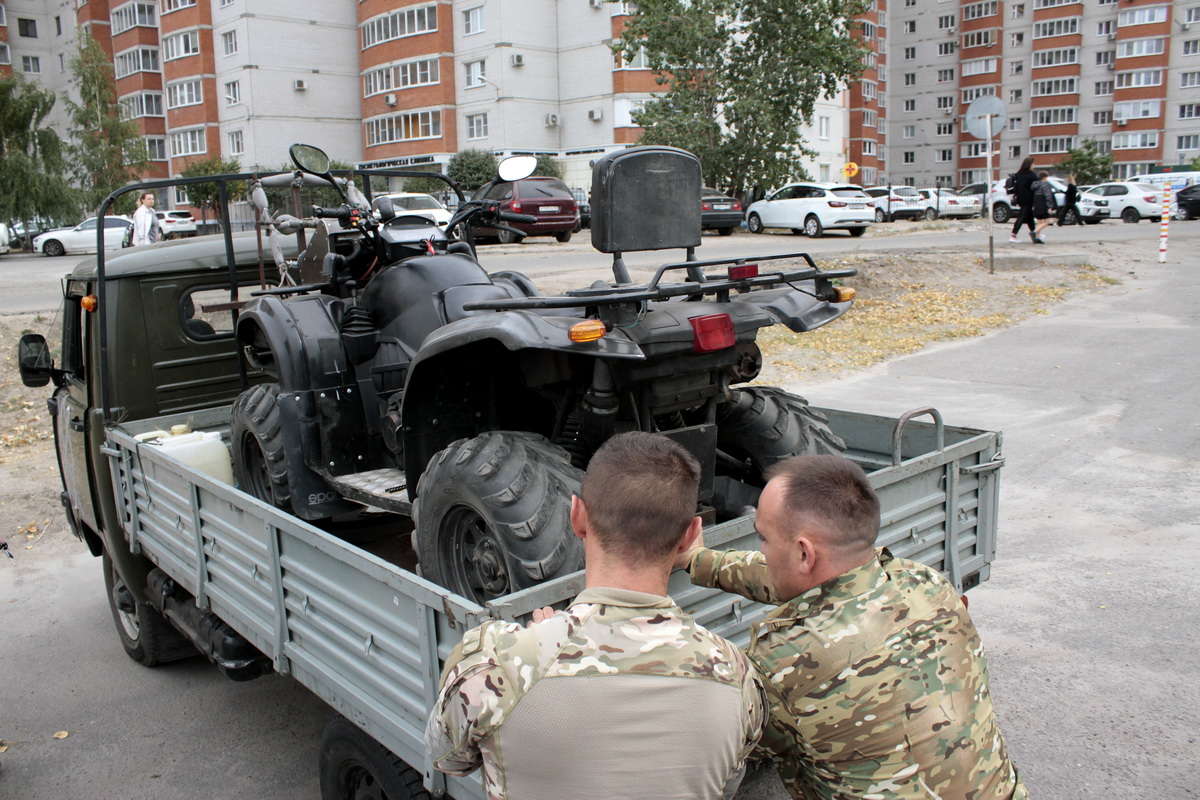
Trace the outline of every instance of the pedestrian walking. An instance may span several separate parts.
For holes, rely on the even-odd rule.
[[[1033,234],[1035,243],[1040,244],[1045,242],[1041,232],[1055,223],[1057,206],[1053,185],[1048,180],[1049,176],[1048,172],[1043,170],[1038,173],[1038,180],[1033,184],[1034,204],[1034,216],[1038,221]]]
[[[1034,199],[1032,187],[1037,178],[1033,170],[1034,157],[1026,157],[1018,171],[1010,176],[1006,184],[1006,189],[1013,196],[1018,207],[1018,213],[1010,237],[1010,243],[1018,243],[1017,235],[1022,225],[1028,225],[1031,239],[1036,242],[1034,210]]]
[[[1080,194],[1076,185],[1074,175],[1068,174],[1065,179],[1068,185],[1064,194],[1064,202],[1058,213],[1058,227],[1070,224],[1082,224],[1077,204]]]
[[[160,228],[154,208],[155,202],[155,195],[151,192],[144,192],[139,201],[139,205],[133,216],[134,224],[132,242],[134,246],[150,244],[158,241],[160,237]]]

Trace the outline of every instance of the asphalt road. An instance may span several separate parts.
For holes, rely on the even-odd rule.
[[[990,656],[993,695],[1012,755],[1035,798],[1194,798],[1200,795],[1200,603],[1200,422],[1195,414],[1200,375],[1193,362],[1200,347],[1200,224],[1176,226],[1174,258],[1164,266],[1148,258],[1132,266],[1123,284],[1100,294],[1076,296],[1050,313],[979,339],[942,345],[841,380],[795,388],[818,404],[891,415],[922,405],[937,405],[948,423],[1005,431],[999,551],[990,580],[971,592],[971,609]],[[149,671],[128,660],[119,647],[104,596],[99,563],[72,541],[0,563],[0,736],[10,747],[0,758],[0,798],[138,798],[161,795],[242,798],[316,798],[316,739],[332,712],[289,679],[269,677],[245,684],[230,683],[199,659]],[[1059,242],[1079,233],[1079,244],[1114,235],[1142,236],[1153,253],[1150,225],[1113,225],[1053,232]],[[742,788],[742,799],[785,797],[767,775]],[[968,235],[929,233],[909,237],[917,247],[932,246],[932,237]],[[850,245],[830,239],[802,243],[811,249]],[[713,240],[715,249],[742,243],[746,237]]]

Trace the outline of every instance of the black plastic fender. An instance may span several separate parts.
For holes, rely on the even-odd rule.
[[[784,325],[794,332],[806,332],[834,321],[850,309],[854,301],[848,301],[837,303],[819,299],[811,295],[789,288],[780,288],[753,292],[731,298],[731,302],[753,304],[759,306],[775,321]],[[800,283],[807,289],[815,293],[815,281],[807,281]]]
[[[236,333],[239,346],[253,345],[259,349],[270,349],[270,361],[262,366],[276,376],[282,390],[290,392],[340,387],[353,381],[353,372],[340,335],[340,323],[344,305],[342,299],[322,294],[311,294],[288,297],[264,296],[253,299],[246,305],[239,316]]]

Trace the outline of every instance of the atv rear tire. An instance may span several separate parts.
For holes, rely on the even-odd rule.
[[[480,603],[582,569],[584,559],[582,546],[572,529],[569,517],[570,497],[580,492],[582,472],[571,465],[569,453],[540,436],[521,432],[488,432],[471,439],[458,440],[437,454],[420,478],[414,509],[416,549],[423,577]]]
[[[291,511],[291,495],[286,458],[286,441],[279,414],[280,390],[278,384],[264,383],[252,387],[238,396],[231,409],[231,438],[233,453],[233,470],[239,488],[258,499],[287,511]]]
[[[812,408],[805,399],[774,387],[753,386],[735,390],[733,402],[721,406],[717,413],[718,449],[742,464],[742,475],[735,477],[761,488],[763,472],[773,465],[790,457],[802,455],[841,455],[846,450],[846,443],[830,429],[827,418]]]

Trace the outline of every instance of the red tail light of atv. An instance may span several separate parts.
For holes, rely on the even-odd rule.
[[[732,320],[729,314],[714,314],[690,318],[694,333],[694,351],[698,353],[712,352],[731,347],[736,343],[736,338]]]
[[[748,265],[731,266],[728,271],[728,276],[729,280],[743,280],[759,276],[759,268],[758,264],[746,264]]]

